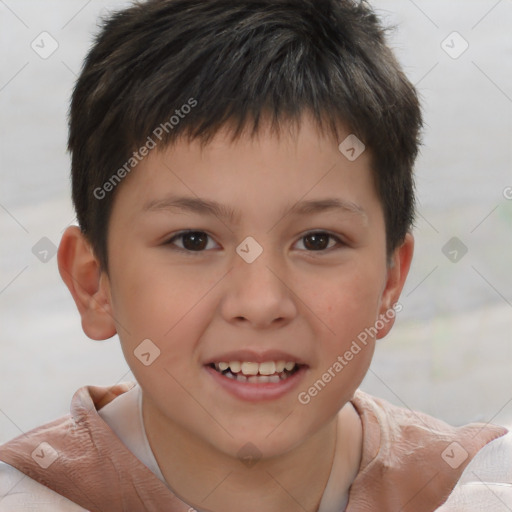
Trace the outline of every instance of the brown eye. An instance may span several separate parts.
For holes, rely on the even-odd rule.
[[[343,242],[337,237],[328,233],[324,232],[313,232],[304,236],[299,240],[303,241],[304,246],[307,251],[324,251],[333,247],[337,244],[329,245],[329,240],[334,240],[339,245],[343,245]]]
[[[171,238],[166,244],[172,245],[177,245],[179,249],[191,252],[200,252],[204,251],[207,247],[208,243],[209,235],[204,232],[198,231],[186,231],[178,234]],[[175,244],[175,240],[182,240],[182,246]]]

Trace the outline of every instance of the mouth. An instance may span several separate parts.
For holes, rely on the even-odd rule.
[[[231,361],[227,362],[219,361],[207,365],[207,366],[226,378],[242,383],[255,384],[262,384],[271,383],[276,384],[286,380],[306,366],[292,361],[266,361],[261,363],[246,361]]]
[[[203,362],[203,368],[209,376],[212,386],[211,393],[227,393],[238,400],[246,402],[258,402],[276,400],[286,397],[304,381],[311,369],[304,358],[281,350],[268,350],[263,352],[247,348],[216,355]]]

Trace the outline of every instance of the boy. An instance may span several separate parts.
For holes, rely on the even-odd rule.
[[[137,381],[105,388],[89,386],[76,391],[69,414],[0,447],[0,510],[115,511],[315,511],[324,512],[468,510],[480,500],[460,485],[498,459],[494,452],[501,449],[510,459],[510,441],[505,428],[477,423],[456,429],[434,418],[393,406],[357,390],[369,366],[376,341],[391,330],[413,254],[414,202],[412,168],[418,150],[421,116],[416,94],[385,43],[383,30],[367,4],[346,0],[148,0],[111,16],[88,56],[73,93],[70,117],[73,198],[80,226],[66,229],[59,248],[58,266],[81,315],[84,333],[98,341],[118,334],[127,361]],[[507,473],[488,475],[487,485],[510,482]],[[487,509],[490,501],[476,488]]]

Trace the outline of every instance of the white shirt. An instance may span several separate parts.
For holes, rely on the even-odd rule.
[[[489,443],[481,449],[468,465],[464,471],[446,503],[437,512],[501,512],[512,511],[512,433],[510,429],[507,434]]]

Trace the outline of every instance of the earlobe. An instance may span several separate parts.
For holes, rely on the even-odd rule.
[[[64,232],[58,250],[58,264],[60,275],[71,293],[81,316],[83,332],[90,338],[96,340],[102,340],[107,339],[117,334],[110,301],[110,293],[108,279],[105,273],[101,271],[101,267],[89,243],[81,231],[77,226],[70,226]]]
[[[385,288],[382,294],[381,303],[379,310],[379,319],[381,319],[379,326],[383,324],[382,328],[378,328],[377,339],[381,339],[387,335],[394,324],[396,314],[401,309],[394,307],[398,302],[408,274],[410,269],[414,251],[414,238],[412,233],[407,233],[404,241],[401,246],[394,251],[393,258],[393,265],[388,268],[388,273]]]

